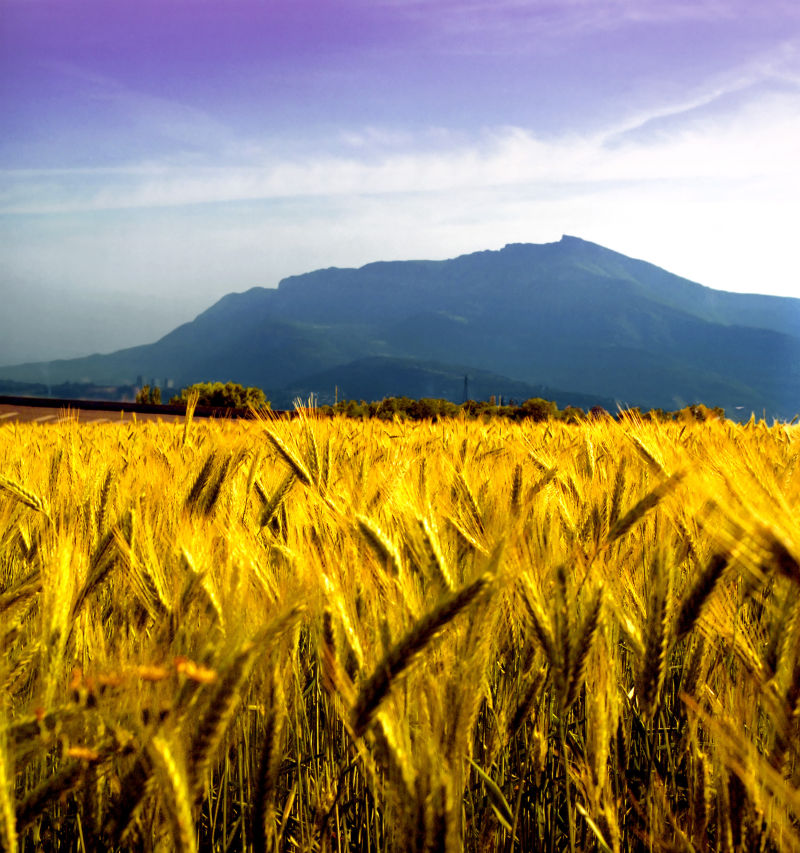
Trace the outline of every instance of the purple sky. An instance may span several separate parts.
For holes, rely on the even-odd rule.
[[[712,287],[800,296],[800,276],[795,262],[800,182],[800,4],[780,0],[649,2],[629,0],[318,0],[0,0],[0,298],[17,309],[0,318],[0,363],[29,358],[69,355],[151,341],[224,294],[321,266],[354,266],[378,259],[449,256],[517,241],[546,242],[569,233],[648,260]]]

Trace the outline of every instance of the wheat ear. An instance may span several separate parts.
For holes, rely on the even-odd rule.
[[[644,444],[639,437],[629,432],[628,436],[642,457],[653,472],[661,476],[665,476],[666,472],[662,464],[648,448]]]
[[[648,633],[644,659],[637,690],[644,716],[649,719],[655,711],[664,682],[669,646],[669,625],[671,590],[671,573],[668,567],[659,562],[656,567],[657,574],[648,615]]]
[[[261,513],[259,523],[261,527],[266,526],[271,521],[289,493],[297,478],[294,472],[289,472],[277,487],[274,493],[269,497],[264,499],[264,506]],[[256,482],[260,488],[260,483]]]
[[[48,520],[50,519],[48,506],[44,499],[15,481],[0,475],[0,489],[6,492],[20,502],[32,509],[43,514]]]
[[[222,486],[230,468],[232,460],[231,455],[228,455],[216,472],[206,489],[199,502],[199,508],[201,513],[206,517],[210,516],[220,497]]]
[[[197,730],[192,742],[188,757],[189,775],[189,791],[192,799],[195,803],[201,799],[206,774],[238,704],[241,699],[240,693],[242,686],[250,673],[258,646],[250,642],[236,655],[217,685],[202,717],[197,724]]]
[[[669,477],[653,489],[641,499],[621,518],[617,520],[609,533],[608,542],[612,542],[626,533],[664,498],[678,486],[685,476],[685,472],[679,471]]]
[[[308,419],[304,418],[304,431],[308,450],[309,472],[314,482],[318,483],[320,479],[321,465],[319,449],[314,432]]]
[[[395,546],[377,525],[370,519],[363,515],[356,515],[357,523],[360,531],[382,565],[388,567],[395,577],[400,577],[402,573],[402,564],[400,555]]]
[[[518,705],[507,726],[506,736],[506,740],[510,740],[516,734],[528,717],[533,706],[538,699],[545,684],[547,673],[546,667],[542,667],[531,680],[522,696]]]
[[[199,505],[201,495],[210,478],[217,459],[217,450],[212,450],[206,458],[202,467],[195,480],[186,500],[186,506],[190,511],[194,511]]]
[[[375,712],[395,681],[415,660],[439,632],[473,601],[489,585],[490,577],[484,574],[460,591],[444,600],[440,605],[420,620],[389,652],[377,666],[374,672],[362,685],[352,713],[352,730],[357,737],[363,735],[370,723]]]
[[[199,400],[199,391],[196,389],[191,392],[187,401],[182,439],[182,447],[186,446],[188,440],[189,430],[192,423],[195,410]]]
[[[609,524],[614,525],[620,517],[621,502],[626,480],[627,457],[622,456],[618,465],[615,475],[609,512]]]
[[[675,640],[679,641],[688,635],[699,617],[708,599],[722,576],[729,562],[729,555],[725,553],[714,554],[684,599],[679,612],[676,623]]]
[[[446,590],[451,592],[456,588],[449,568],[442,553],[436,529],[427,519],[419,518],[418,523],[421,534],[427,550],[430,563],[435,569],[440,581]]]
[[[523,601],[527,608],[533,630],[539,645],[544,652],[551,669],[556,669],[559,664],[559,659],[556,653],[554,633],[551,623],[547,615],[529,592],[524,590]]]
[[[476,526],[479,531],[484,532],[485,528],[484,524],[483,515],[476,499],[462,472],[456,470],[456,487],[461,493],[470,515]]]
[[[509,507],[512,515],[518,515],[520,508],[520,502],[522,486],[522,465],[518,462],[514,468],[512,482],[512,486],[509,501]]]
[[[113,568],[120,554],[116,544],[117,530],[106,530],[92,556],[85,581],[77,595],[72,608],[71,617],[74,620],[80,612],[86,600],[93,590],[101,585]]]
[[[312,486],[312,476],[306,467],[286,446],[277,434],[266,428],[266,434],[268,439],[278,453],[289,466],[297,477],[305,486]]]
[[[593,640],[601,623],[602,613],[602,589],[598,589],[588,613],[581,627],[574,659],[571,663],[565,708],[569,708],[576,700],[580,687],[584,680],[586,664]]]
[[[42,583],[38,572],[24,578],[12,589],[0,596],[0,614],[3,618],[4,623],[9,624],[13,621],[15,613],[19,611],[31,597],[41,592],[42,588]]]

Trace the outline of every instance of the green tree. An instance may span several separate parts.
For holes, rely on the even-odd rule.
[[[136,394],[136,403],[145,404],[161,404],[161,392],[160,388],[156,386],[152,387],[148,385],[144,385]]]
[[[558,416],[558,409],[555,402],[545,400],[541,398],[531,398],[522,403],[518,410],[518,417],[521,419],[528,419],[541,422]]]
[[[251,406],[257,409],[271,407],[262,389],[255,387],[244,387],[240,384],[229,382],[224,384],[220,382],[207,383],[196,383],[181,390],[180,394],[173,397],[170,402],[174,404],[186,404],[193,391],[198,391],[198,405],[203,406],[226,408],[246,408]]]
[[[568,423],[580,423],[586,416],[584,410],[580,407],[568,405],[564,409],[561,414],[563,420]]]

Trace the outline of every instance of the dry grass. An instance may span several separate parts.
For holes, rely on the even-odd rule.
[[[800,431],[765,424],[600,422],[532,425],[458,420],[434,424],[305,418],[264,422],[25,426],[0,426],[0,847],[12,850],[180,849],[185,850],[800,850]]]

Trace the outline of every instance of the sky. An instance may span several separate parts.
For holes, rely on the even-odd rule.
[[[0,365],[106,351],[155,340],[231,291],[275,285],[286,276],[328,266],[358,266],[377,260],[450,257],[516,242],[549,243],[568,233],[645,260],[713,288],[800,297],[797,224],[800,218],[800,4],[793,0],[272,0],[0,0],[0,306]]]

